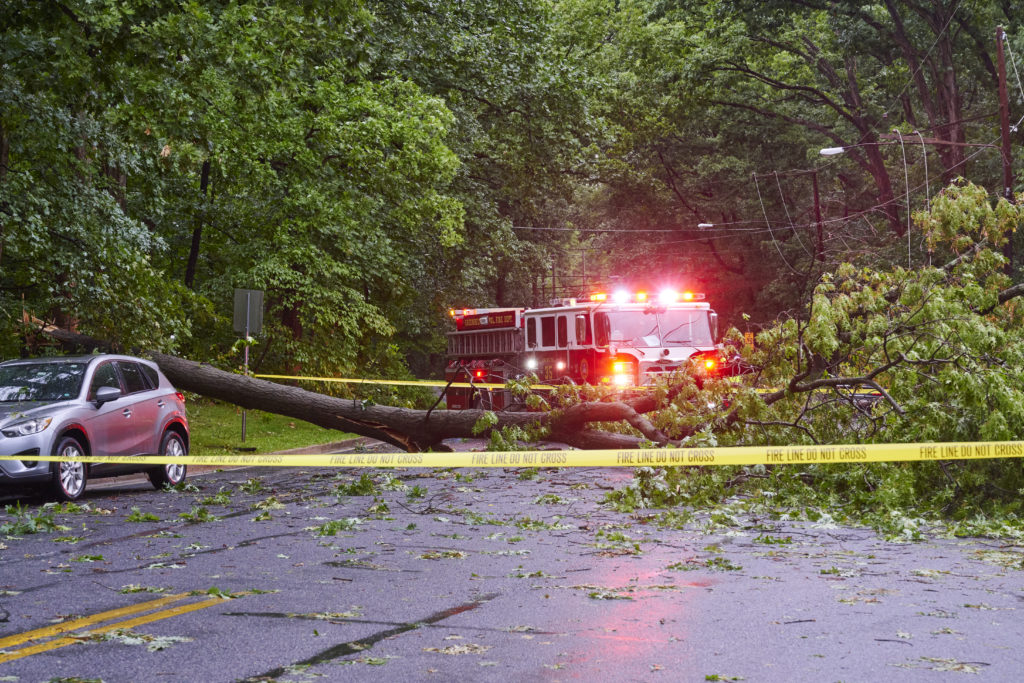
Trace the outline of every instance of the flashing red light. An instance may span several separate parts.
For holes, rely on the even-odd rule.
[[[478,369],[474,371],[474,377],[477,379],[483,379],[485,376],[485,371],[481,369]]]
[[[602,302],[607,300],[607,294],[602,292],[600,293],[594,293],[590,295],[590,300],[593,301]]]
[[[179,401],[183,403],[185,402],[185,397],[183,393],[181,392],[176,392],[176,396]]]
[[[639,302],[643,302],[647,301],[649,295],[645,292],[641,291],[636,293],[636,300]]]
[[[704,366],[706,370],[714,370],[716,366],[716,361],[710,358],[704,359]]]

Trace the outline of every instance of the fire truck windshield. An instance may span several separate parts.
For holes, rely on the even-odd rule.
[[[699,347],[713,345],[707,311],[701,310],[664,310],[656,311],[648,309],[644,311],[608,311],[611,333],[609,341],[613,344],[638,348],[677,346],[681,345]]]

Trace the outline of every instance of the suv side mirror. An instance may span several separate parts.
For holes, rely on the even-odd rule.
[[[115,387],[105,386],[97,389],[94,399],[94,401],[98,407],[107,402],[113,401],[117,399],[121,396],[121,390]]]

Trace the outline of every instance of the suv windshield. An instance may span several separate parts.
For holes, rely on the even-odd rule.
[[[713,345],[707,311],[703,310],[667,310],[655,311],[650,309],[643,311],[609,311],[608,315],[611,329],[610,342],[619,345],[637,348],[676,346],[704,347]]]
[[[77,397],[80,392],[87,363],[68,362],[64,363],[45,363],[19,364],[0,366],[0,402],[37,401],[59,401]]]

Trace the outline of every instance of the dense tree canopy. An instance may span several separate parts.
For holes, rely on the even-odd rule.
[[[780,316],[799,328],[813,318],[823,274],[885,272],[898,263],[909,273],[941,262],[933,233],[915,229],[910,218],[960,175],[998,196],[1002,157],[990,145],[998,139],[994,27],[1007,27],[1012,120],[1023,112],[1017,2],[690,2],[686,0],[342,1],[54,2],[11,1],[0,7],[3,34],[0,91],[0,350],[5,356],[39,351],[22,321],[27,314],[132,346],[171,350],[229,367],[239,362],[230,316],[234,287],[266,290],[266,328],[251,350],[255,368],[364,375],[436,374],[449,306],[537,305],[553,294],[574,294],[614,278],[681,281],[703,290],[729,324],[748,330],[771,329]],[[819,157],[822,147],[847,147],[841,157]]]

